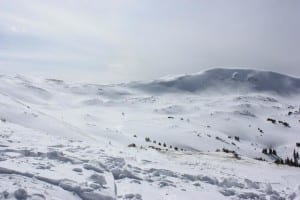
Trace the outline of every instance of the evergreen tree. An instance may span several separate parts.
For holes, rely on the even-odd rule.
[[[265,147],[262,151],[263,154],[267,154],[267,149]]]
[[[273,151],[270,147],[269,149],[269,154],[272,155],[273,153]]]

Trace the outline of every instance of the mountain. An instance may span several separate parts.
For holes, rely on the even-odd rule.
[[[129,84],[131,87],[154,93],[177,92],[183,91],[188,92],[210,92],[214,91],[220,93],[236,92],[240,93],[253,92],[265,92],[283,95],[288,95],[297,94],[300,90],[300,78],[296,78],[282,74],[266,71],[239,69],[233,69],[217,68],[195,74],[176,76],[174,78],[160,79],[149,82],[137,82]]]
[[[37,199],[104,200],[127,199],[138,200],[231,199],[300,199],[300,168],[296,166],[297,155],[300,151],[300,109],[299,79],[271,72],[233,69],[214,69],[202,73],[159,79],[155,81],[112,85],[70,83],[60,80],[37,77],[0,75],[0,199]]]

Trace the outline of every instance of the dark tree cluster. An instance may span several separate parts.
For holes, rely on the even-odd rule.
[[[256,159],[254,160],[263,161],[267,161],[265,159],[260,157],[257,157],[253,159]]]
[[[233,150],[229,150],[224,148],[221,150],[225,153],[229,153],[233,154],[234,158],[239,159],[240,159],[240,156]],[[217,151],[218,153],[218,150]]]
[[[237,136],[234,136],[234,139],[239,142],[240,140],[241,139]]]
[[[165,150],[174,149],[175,151],[179,151],[179,148],[178,147],[174,147],[171,145],[168,146],[165,142],[163,143],[155,140],[151,141],[152,140],[148,137],[146,137],[145,140],[147,142],[154,142],[152,143],[159,145],[157,146],[162,146],[167,149],[165,149]],[[153,146],[149,146],[149,148],[155,149],[158,150],[162,150],[162,149],[158,147],[159,148],[157,148]],[[185,150],[181,148],[180,150],[183,151]]]
[[[258,128],[258,130],[260,133],[264,133],[264,131],[262,129]]]
[[[221,150],[225,153],[234,153],[236,151],[232,150],[229,150],[225,148],[224,148]]]
[[[276,124],[277,121],[275,119],[269,118],[266,120],[269,121],[273,123],[274,124]]]
[[[227,142],[223,139],[217,136],[216,135],[216,140],[219,140],[220,141],[228,144],[228,142]]]
[[[288,122],[280,121],[277,122],[288,128],[290,128],[290,126]]]
[[[230,139],[232,139],[233,137],[234,140],[239,142],[240,141],[240,137],[238,136],[233,136],[235,137],[229,136],[227,137]]]
[[[269,148],[264,148],[262,151],[263,154],[268,155],[273,155],[277,156],[277,153],[275,149],[270,148],[268,149]]]
[[[135,148],[136,146],[136,144],[132,143],[133,144],[129,144],[128,147],[132,147]]]
[[[288,112],[288,116],[290,116],[294,114],[299,114],[300,112],[300,108],[299,106],[299,110],[291,111]],[[293,109],[294,109],[294,108],[293,107]]]
[[[297,160],[298,162],[299,158],[299,154],[294,148],[293,154],[294,160]]]
[[[290,128],[290,124],[287,122],[278,120],[278,123],[283,125],[284,126]],[[268,118],[267,121],[269,121],[273,123],[274,124],[276,124],[277,122],[277,120],[270,118]],[[291,115],[293,113],[291,112],[290,111],[288,115]]]
[[[291,158],[288,157],[284,160],[280,158],[276,160],[275,161],[276,164],[288,165],[289,166],[300,167],[299,158],[300,160],[299,153],[295,150],[294,149],[292,158]]]

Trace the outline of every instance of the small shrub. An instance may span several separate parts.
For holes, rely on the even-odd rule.
[[[276,124],[276,120],[271,118],[268,118],[267,121],[269,121],[273,123],[274,124]]]
[[[266,161],[266,160],[260,157],[258,158],[254,158],[255,160],[262,161]]]
[[[238,136],[234,136],[234,138],[236,141],[240,141],[240,138]]]
[[[289,123],[285,122],[282,124],[286,127],[290,127]]]
[[[128,147],[132,147],[135,148],[136,146],[136,144],[132,143],[133,144],[129,144]]]
[[[285,162],[281,159],[276,159],[274,163],[278,165],[281,164],[283,165],[284,163]]]

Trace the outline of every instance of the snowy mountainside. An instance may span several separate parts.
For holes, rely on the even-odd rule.
[[[110,85],[67,83],[61,80],[49,79],[33,79],[21,76],[0,76],[0,199],[81,199],[85,200],[136,199],[155,199],[159,200],[172,199],[300,199],[300,168],[281,164],[274,164],[279,159],[292,158],[295,152],[300,152],[300,140],[299,79],[271,72],[249,70],[215,69],[203,73],[144,83],[137,82],[128,84]],[[272,153],[263,153],[265,148]],[[206,92],[217,88],[216,92]]]
[[[258,92],[266,92],[284,95],[291,94],[297,94],[300,90],[300,79],[277,73],[268,71],[263,71],[239,69],[232,69],[216,68],[195,74],[178,76],[161,79],[145,83],[141,82],[132,83],[131,86],[135,88],[153,92],[161,92],[161,93],[173,91],[200,92],[204,91],[209,92],[215,91],[221,93],[236,92],[241,93],[257,91]]]

